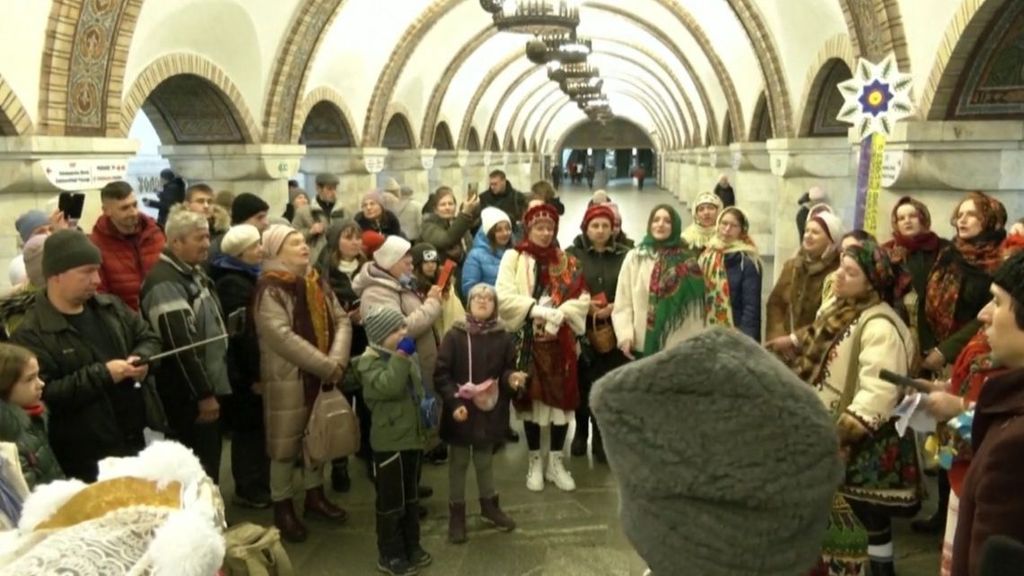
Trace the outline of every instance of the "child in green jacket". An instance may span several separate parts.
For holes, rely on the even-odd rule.
[[[39,379],[39,367],[36,357],[24,347],[8,344],[0,344],[0,442],[10,442],[17,446],[23,474],[29,489],[65,477],[48,442],[47,415],[41,400],[44,383]]]
[[[420,404],[424,393],[417,360],[411,357],[415,354],[415,339],[406,336],[404,316],[396,310],[383,307],[372,307],[363,321],[370,345],[356,363],[363,390],[363,395],[372,416],[370,438],[376,478],[376,526],[379,555],[378,569],[384,573],[399,576],[417,574],[419,568],[431,564],[432,558],[420,545],[420,529],[418,513],[418,477],[427,431],[420,417]]]

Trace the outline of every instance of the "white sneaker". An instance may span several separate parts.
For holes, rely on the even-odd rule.
[[[549,461],[547,470],[545,474],[545,478],[556,485],[560,489],[564,491],[574,491],[576,487],[574,480],[569,472],[565,469],[563,461],[564,456],[561,452],[549,454]]]
[[[529,491],[540,492],[544,490],[544,480],[543,463],[539,452],[530,451],[529,456],[529,466],[526,484]]]

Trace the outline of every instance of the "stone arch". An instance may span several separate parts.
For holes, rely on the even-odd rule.
[[[478,132],[475,127],[470,127],[466,140],[465,149],[471,152],[478,152],[482,150],[481,143]]]
[[[487,149],[492,152],[499,152],[502,150],[500,141],[497,133],[492,131],[490,135],[486,144]]]
[[[421,141],[425,148],[435,147],[432,140],[435,134],[435,126],[437,122],[441,107],[449,87],[455,76],[467,59],[486,42],[498,33],[495,27],[489,26],[477,34],[462,46],[446,67],[442,77],[434,87],[425,109],[424,121],[421,134]]]
[[[565,143],[574,132],[580,128],[595,121],[588,118],[583,118],[569,126],[559,138],[555,141],[556,145],[552,150],[561,150],[565,145]],[[621,122],[630,124],[638,130],[642,132],[646,132],[642,125],[628,117],[624,116],[615,116],[610,122]],[[657,148],[654,139],[648,136],[648,142],[651,149]]]
[[[530,145],[530,152],[534,153],[535,154],[539,152],[538,147],[538,142],[536,138],[537,137],[534,137]]]
[[[715,134],[713,125],[709,123],[707,126],[705,134],[705,146],[711,146],[717,144],[717,139]]]
[[[354,146],[355,140],[345,118],[344,114],[338,106],[329,100],[321,100],[312,106],[302,126],[299,142],[309,148],[327,147],[340,148]]]
[[[33,128],[31,119],[18,97],[4,78],[0,75],[0,136],[19,136],[29,134]]]
[[[771,111],[767,103],[766,93],[762,92],[757,102],[751,125],[751,131],[749,141],[754,142],[766,142],[767,140],[775,137],[772,128],[772,123],[770,117]]]
[[[844,99],[838,88],[839,84],[853,77],[851,68],[844,59],[834,58],[825,62],[814,79],[809,98],[805,105],[801,125],[800,137],[843,137],[848,133],[849,124],[835,119],[844,104]]]
[[[965,0],[948,26],[920,102],[919,109],[927,120],[944,120],[955,102],[954,97],[961,79],[967,69],[970,55],[982,44],[985,38],[985,33],[1002,13],[1002,8],[1013,7],[1013,0]]]
[[[415,138],[412,129],[411,125],[406,115],[400,112],[393,113],[388,122],[381,139],[380,146],[386,148],[393,150],[404,150],[416,148]]]
[[[528,152],[526,140],[524,136],[520,137],[519,145],[517,149],[520,152]]]
[[[849,36],[855,55],[875,62],[879,61],[890,52],[895,53],[900,71],[908,74],[911,70],[911,62],[899,7],[899,0],[839,0],[849,32]]]
[[[723,125],[720,141],[726,146],[730,145],[736,141],[735,137],[735,133],[732,127],[730,115],[726,115]]]
[[[162,139],[171,136],[173,142],[221,142],[229,139],[246,143],[260,143],[260,130],[238,89],[221,68],[202,56],[191,53],[175,53],[160,57],[149,64],[136,79],[123,101],[120,117],[122,134],[127,134],[139,109],[143,109],[154,124]],[[187,82],[176,87],[198,90],[196,94],[171,90],[161,95],[172,100],[177,93],[192,101],[191,106],[202,102],[202,118],[192,118],[184,124],[177,123],[176,113],[167,118],[169,110],[162,111],[150,98],[159,87],[168,82]],[[173,104],[167,100],[164,107],[168,108]],[[237,131],[237,139],[233,138],[232,131]],[[189,108],[187,100],[181,108]]]
[[[797,135],[801,137],[810,134],[813,124],[815,104],[822,91],[822,85],[827,79],[827,67],[836,60],[842,61],[850,71],[855,68],[857,61],[849,36],[839,33],[828,40],[818,53],[814,64],[808,69],[804,92],[800,100],[802,108],[799,114],[800,122]]]
[[[335,110],[341,115],[341,121],[345,130],[350,136],[353,146],[359,143],[359,135],[356,130],[357,126],[354,121],[354,116],[339,92],[330,87],[320,86],[308,93],[296,109],[299,120],[292,124],[292,133],[286,142],[292,143],[299,142],[306,122],[313,108],[323,103],[330,103]]]
[[[464,142],[464,136],[475,116],[478,106],[488,87],[492,85],[497,77],[513,63],[520,60],[524,53],[523,49],[517,49],[494,66],[479,84],[467,108],[468,112],[464,117],[459,141]],[[665,62],[648,48],[640,44],[636,44],[613,38],[595,37],[604,41],[612,42],[639,51],[656,63],[673,82],[682,98],[689,115],[691,124],[686,127],[695,131],[699,129],[699,124],[694,107],[682,84]],[[528,68],[517,79],[510,83],[494,110],[500,110],[511,95],[512,90],[520,83],[526,79],[533,70]],[[493,129],[496,122],[496,115],[493,115],[488,129]],[[699,79],[693,78],[695,84],[699,83]],[[655,74],[655,78],[661,79],[661,75]],[[614,54],[619,57],[625,59],[624,55]],[[637,66],[644,66],[638,62],[634,61]],[[666,92],[671,93],[666,86]],[[428,110],[428,116],[433,112]],[[435,105],[440,106],[440,101]],[[680,113],[680,117],[686,117]],[[449,66],[454,66],[454,62]]]
[[[668,86],[658,74],[650,73],[651,77],[660,84],[671,99],[667,104],[656,92],[650,91],[649,96],[659,110],[663,113],[667,126],[673,128],[673,141],[683,141],[683,136],[678,132],[689,130],[687,117],[677,101],[672,97],[672,93]],[[625,55],[613,51],[595,50],[593,54],[600,54],[626,62],[634,66],[639,70],[645,70],[645,63]],[[511,117],[507,130],[512,131],[527,101],[523,99],[517,106]],[[682,127],[678,126],[671,113],[670,104],[674,104]],[[528,114],[527,118],[522,127],[524,132],[535,110],[531,110]],[[524,78],[512,84],[506,94],[510,95],[513,89],[526,78]],[[497,117],[497,110],[492,118],[496,122]],[[634,82],[629,81],[630,85],[637,86]],[[621,80],[628,81],[621,77],[616,77]],[[640,79],[640,74],[634,77]],[[610,77],[606,73],[604,77]]]
[[[41,66],[38,128],[40,132],[51,135],[123,137],[129,132],[120,124],[124,76],[129,48],[143,0],[108,0],[104,2],[77,0],[53,0],[46,33]]]
[[[763,15],[754,0],[729,0],[728,2],[740,22],[753,46],[769,96],[769,102],[772,112],[771,116],[775,123],[775,133],[781,135],[789,135],[793,133],[792,104],[779,50]],[[744,134],[743,125],[734,125],[735,134]]]
[[[436,127],[432,135],[431,142],[431,147],[441,151],[450,151],[455,149],[451,132],[446,121],[441,121]]]
[[[285,144],[297,142],[309,112],[302,97],[304,93],[309,69],[330,26],[345,0],[303,0],[293,13],[291,22],[282,40],[268,86],[264,104],[263,133],[269,141]],[[356,127],[349,116],[346,120],[350,129]],[[338,106],[343,113],[347,113],[344,107]]]

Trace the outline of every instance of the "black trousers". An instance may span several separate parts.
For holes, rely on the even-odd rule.
[[[249,391],[236,391],[233,395],[225,399],[226,421],[232,431],[231,468],[236,491],[244,496],[269,494],[269,459],[267,455],[263,407],[262,397]]]
[[[593,418],[589,407],[589,397],[594,384],[602,377],[611,371],[626,364],[629,360],[617,348],[606,354],[590,354],[588,360],[579,362],[580,403],[575,413],[576,427],[576,435],[586,439],[590,436],[588,426]],[[593,424],[595,432],[595,437],[599,437],[598,423],[593,419]]]
[[[376,492],[376,522],[378,551],[381,559],[402,558],[408,560],[410,554],[420,548],[420,529],[418,511],[418,479],[421,462],[421,450],[395,452],[373,452],[375,472]]]
[[[219,474],[222,451],[221,422],[217,421],[206,423],[195,422],[198,415],[198,407],[197,402],[186,400],[173,403],[165,402],[165,409],[172,432],[168,434],[168,438],[179,442],[193,451],[200,461],[205,473],[213,480],[215,484],[219,484]],[[226,398],[218,398],[218,402],[224,403]]]

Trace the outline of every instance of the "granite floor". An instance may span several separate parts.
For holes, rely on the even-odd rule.
[[[574,493],[563,493],[549,484],[543,493],[531,493],[525,489],[526,449],[523,443],[509,446],[496,456],[495,475],[504,509],[520,524],[517,530],[506,535],[484,527],[475,514],[478,508],[471,504],[469,543],[457,546],[447,543],[447,467],[426,465],[423,482],[435,489],[435,497],[425,501],[430,513],[422,525],[424,547],[433,554],[435,562],[421,573],[451,576],[640,576],[645,567],[624,536],[618,518],[618,496],[616,483],[607,466],[581,458],[572,459],[571,468],[579,487]],[[311,576],[343,574],[357,576],[377,574],[373,507],[374,493],[361,460],[351,461],[353,488],[348,494],[330,494],[351,516],[343,527],[309,522],[311,538],[303,544],[286,546],[299,575]],[[935,576],[938,572],[938,538],[925,538],[910,533],[907,520],[896,522],[897,565],[899,576]],[[622,209],[625,229],[631,238],[641,238],[649,209],[660,202],[675,202],[667,193],[654,189],[637,192],[626,182],[613,182],[609,192]],[[559,236],[564,246],[576,235],[590,193],[586,189],[562,189],[566,210]],[[229,504],[228,517],[231,522],[247,521],[272,524],[271,512],[242,509]],[[226,463],[230,461],[226,452],[223,489],[228,503],[233,489]],[[475,482],[470,477],[467,495],[471,501],[475,496]]]

